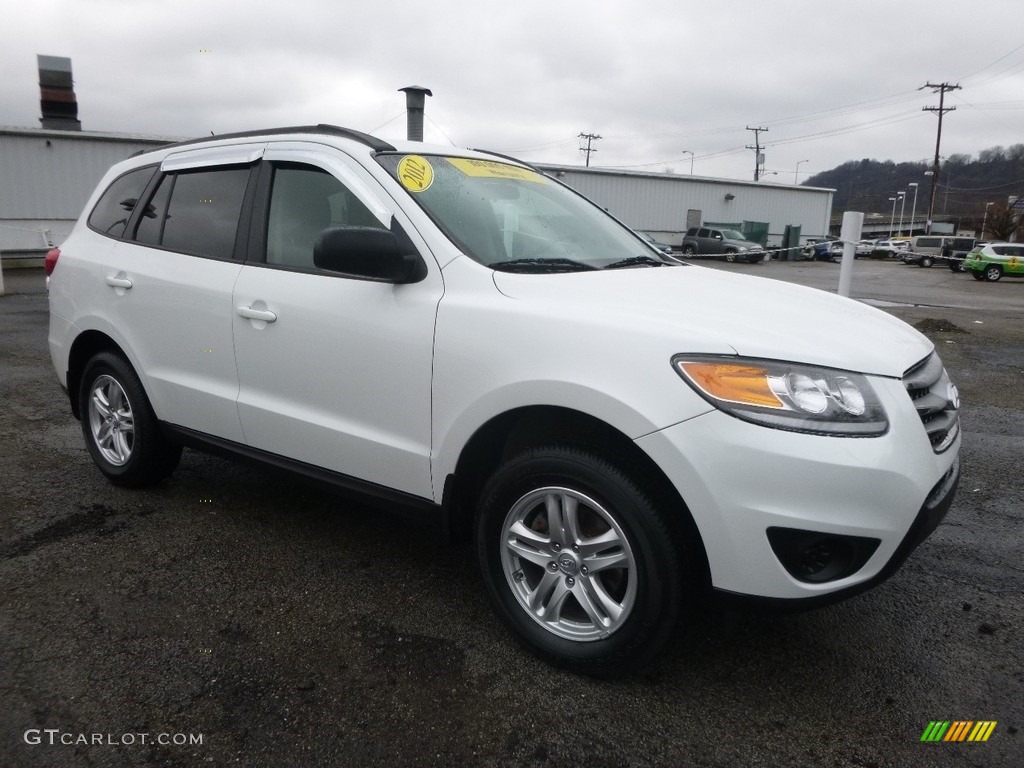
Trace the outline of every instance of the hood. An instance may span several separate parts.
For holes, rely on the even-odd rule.
[[[773,279],[734,274],[692,265],[548,274],[493,273],[497,290],[511,298],[554,307],[567,324],[576,320],[666,339],[673,353],[718,353],[798,362],[896,378],[931,352],[933,345],[923,334],[881,310],[820,290],[798,286]]]
[[[731,245],[741,246],[750,250],[759,250],[763,248],[759,243],[746,240],[726,239],[721,242]]]

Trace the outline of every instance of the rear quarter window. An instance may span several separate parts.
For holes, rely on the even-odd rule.
[[[113,238],[121,238],[131,215],[154,173],[155,166],[147,166],[126,173],[114,180],[98,200],[88,218],[88,226],[98,232]]]

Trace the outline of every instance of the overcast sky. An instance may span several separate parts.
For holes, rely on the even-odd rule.
[[[919,88],[927,82],[961,84],[962,90],[947,94],[942,156],[1024,142],[1024,42],[1020,0],[849,0],[712,1],[432,0],[425,2],[306,0],[243,2],[155,0],[3,0],[4,43],[0,48],[0,126],[40,127],[36,53],[71,58],[83,130],[194,136],[264,127],[326,122],[366,131],[390,140],[405,138],[405,96],[396,89],[413,84],[428,87],[426,141],[507,152],[528,161],[583,165],[579,133],[600,134],[590,165],[662,172],[690,173],[707,176],[752,179],[754,134],[745,127],[764,127],[767,180],[793,184],[798,164],[800,179],[850,160],[930,161],[934,153],[937,117],[921,108],[938,105],[938,95]]]

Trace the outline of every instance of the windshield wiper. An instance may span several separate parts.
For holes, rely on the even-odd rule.
[[[565,258],[521,258],[492,263],[488,265],[493,269],[503,271],[535,271],[539,272],[554,271],[558,272],[592,270],[597,268],[585,263]]]
[[[603,269],[612,269],[629,267],[641,265],[658,266],[664,266],[669,265],[669,262],[645,255],[639,255],[620,260],[607,265]]]

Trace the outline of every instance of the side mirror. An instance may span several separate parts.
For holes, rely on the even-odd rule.
[[[360,278],[401,284],[418,282],[427,276],[426,266],[418,254],[403,249],[397,236],[390,231],[371,227],[352,227],[348,228],[330,228],[323,231],[315,244],[313,253],[315,267]]]

